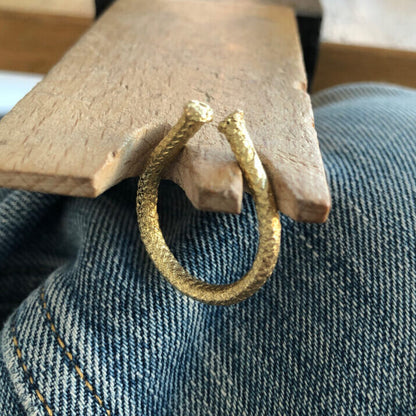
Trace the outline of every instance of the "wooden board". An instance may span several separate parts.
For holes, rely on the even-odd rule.
[[[358,46],[327,43],[321,45],[318,64],[315,78],[313,84],[313,90],[316,91],[336,85],[344,83],[372,81],[392,83],[416,88],[416,52]]]
[[[201,0],[118,0],[49,73],[0,123],[0,185],[45,192],[94,197],[124,178],[139,175],[149,152],[180,115],[185,101],[196,99],[207,102],[215,110],[215,123],[206,127],[193,139],[166,175],[183,187],[194,204],[199,208],[235,212],[241,209],[242,178],[231,151],[216,130],[216,124],[229,113],[239,108],[245,111],[248,128],[272,183],[280,211],[299,221],[324,222],[329,211],[330,199],[313,121],[294,15],[290,9],[277,6],[247,3],[208,2]]]
[[[322,32],[322,43],[313,87],[315,91],[343,83],[373,81],[395,83],[416,88],[416,2],[412,0],[401,0],[399,5],[391,0],[363,0],[355,2],[348,0],[322,0],[324,11],[324,18]]]
[[[4,10],[0,9],[0,69],[18,71],[40,73],[46,73],[80,37],[93,22],[93,17],[66,16],[18,11]]]
[[[361,0],[357,1],[345,0],[322,0],[324,12],[324,18],[322,30],[322,41],[326,43],[361,46],[365,47],[398,50],[416,51],[416,2],[412,0],[400,0],[396,2],[389,0]]]
[[[0,0],[0,10],[23,13],[46,14],[46,15],[71,17],[79,17],[91,19],[95,17],[95,7],[94,0],[70,0],[72,1],[64,0]]]

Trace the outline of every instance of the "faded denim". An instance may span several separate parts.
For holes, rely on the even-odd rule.
[[[34,415],[265,415],[352,415],[403,416],[416,414],[415,379],[416,347],[416,266],[415,262],[416,132],[416,91],[392,86],[365,84],[333,88],[314,96],[316,123],[332,196],[333,209],[326,225],[299,224],[283,216],[282,249],[275,272],[265,286],[249,300],[231,307],[206,306],[177,293],[157,272],[143,249],[136,223],[135,196],[137,180],[127,180],[96,199],[68,198],[17,191],[2,191],[0,207],[0,299],[4,316],[16,308],[5,324],[0,341],[0,415]],[[178,187],[168,182],[161,185],[160,212],[163,230],[173,252],[188,270],[210,282],[223,283],[237,279],[250,268],[256,249],[257,232],[255,210],[250,196],[245,196],[243,213],[238,216],[195,211]]]

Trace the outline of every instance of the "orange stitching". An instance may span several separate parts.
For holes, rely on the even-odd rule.
[[[46,402],[45,398],[44,397],[36,386],[33,378],[30,374],[27,367],[23,361],[22,354],[22,353],[19,347],[17,339],[15,335],[16,331],[14,325],[11,329],[13,335],[12,340],[13,338],[13,343],[15,347],[16,354],[18,358],[19,363],[22,368],[24,372],[28,377],[28,379],[36,394],[36,395],[46,410],[49,416],[53,416],[53,412]]]
[[[42,306],[46,313],[47,320],[49,321],[50,327],[53,333],[55,334],[58,344],[65,354],[74,365],[76,371],[79,376],[86,386],[90,391],[95,399],[98,403],[105,411],[108,416],[111,416],[110,410],[106,409],[101,398],[99,397],[94,388],[91,384],[86,378],[84,374],[80,368],[75,362],[71,353],[67,348],[64,342],[61,337],[57,333],[55,325],[53,324],[51,316],[47,308],[47,305],[45,299],[44,293],[44,289],[42,289],[40,296],[42,302]]]

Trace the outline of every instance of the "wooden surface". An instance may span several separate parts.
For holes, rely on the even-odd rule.
[[[416,51],[416,0],[321,0],[324,10],[324,17],[322,31],[322,42],[386,49]]]
[[[0,185],[68,195],[95,196],[124,178],[139,175],[149,152],[180,115],[185,101],[196,99],[207,102],[215,111],[215,122],[201,131],[190,143],[166,175],[183,187],[193,203],[199,208],[235,212],[240,211],[242,194],[242,178],[231,151],[216,130],[216,124],[231,112],[239,108],[245,111],[248,128],[272,183],[280,210],[296,220],[318,222],[326,220],[330,200],[315,130],[309,97],[305,90],[306,84],[295,20],[292,10],[273,5],[212,3],[201,0],[174,1],[118,0],[50,72],[0,123]]]
[[[40,14],[55,15],[70,17],[81,17],[89,19],[93,19],[95,15],[95,5],[94,0],[14,0],[0,0],[0,10],[24,13],[31,13]]]
[[[416,87],[416,2],[412,0],[402,0],[395,2],[388,0],[321,0],[323,4],[324,14],[322,33],[322,41],[318,64],[313,86],[313,92],[318,90],[342,83],[372,81],[388,82],[412,87]]]
[[[40,73],[46,73],[80,37],[92,23],[93,18],[33,13],[5,10],[0,7],[0,69],[18,71]]]
[[[344,83],[371,81],[393,83],[416,88],[416,52],[389,49],[373,48],[360,46],[323,43],[321,46],[317,69],[313,85],[313,92],[336,85]]]

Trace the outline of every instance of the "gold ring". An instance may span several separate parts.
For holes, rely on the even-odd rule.
[[[176,157],[188,141],[204,124],[212,120],[213,113],[209,105],[196,101],[191,101],[185,107],[183,114],[177,123],[154,149],[138,182],[137,203],[138,224],[142,240],[149,255],[160,272],[174,287],[184,294],[204,303],[219,305],[228,305],[237,303],[246,299],[262,287],[274,270],[279,252],[281,227],[275,202],[267,176],[247,131],[242,111],[237,111],[226,118],[218,127],[219,131],[225,135],[234,153],[256,205],[259,228],[259,242],[257,254],[251,269],[240,280],[227,284],[210,284],[194,277],[181,266],[168,247],[161,231],[157,211],[158,189],[163,171]]]

